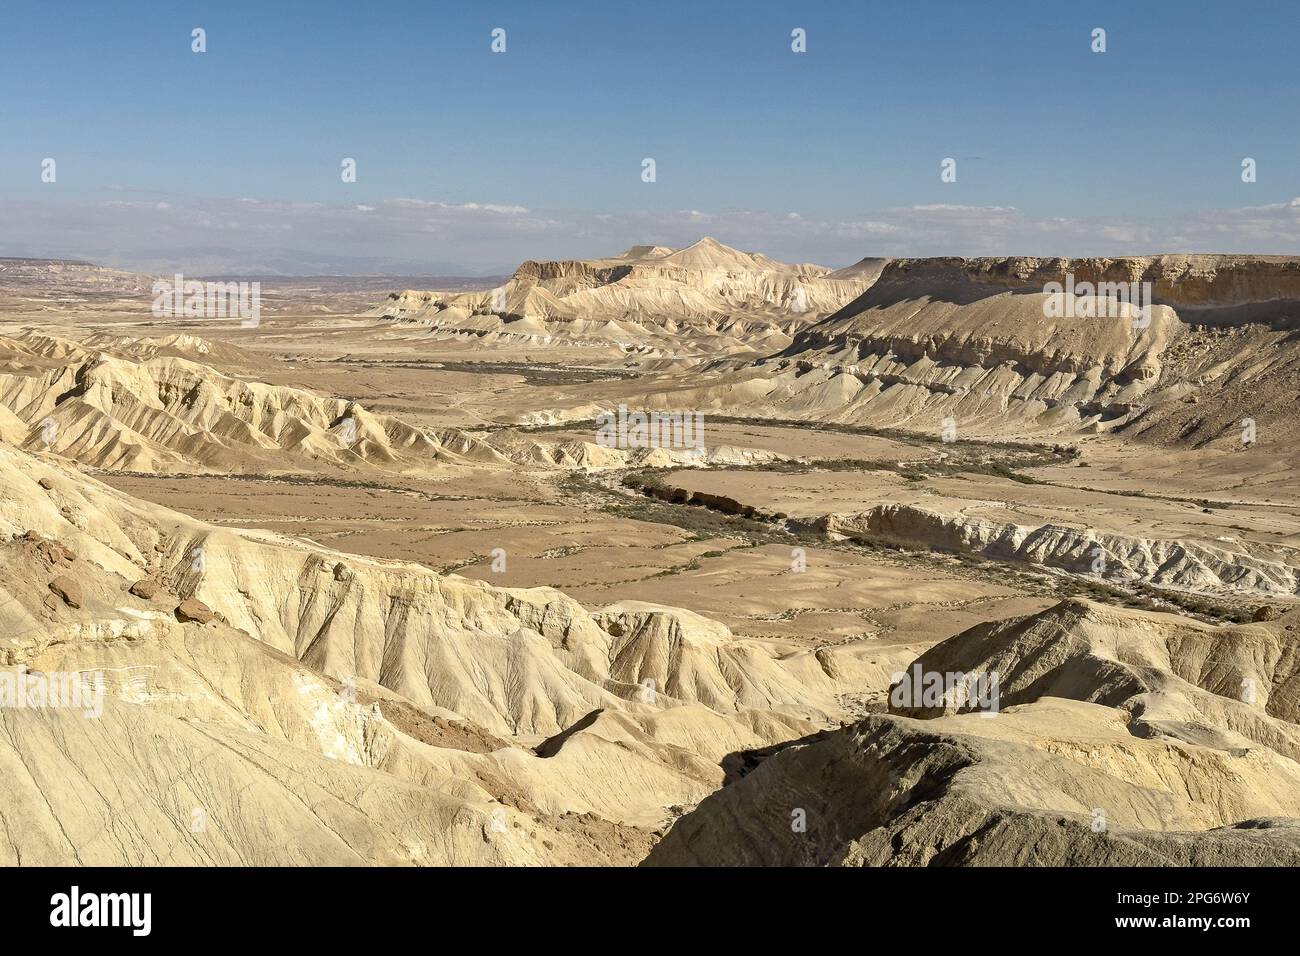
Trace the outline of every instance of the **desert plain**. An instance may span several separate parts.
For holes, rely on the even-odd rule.
[[[528,260],[512,276],[265,279],[259,321],[156,314],[152,277],[59,260],[0,260],[0,649],[11,689],[77,674],[76,706],[0,706],[0,861],[7,864],[206,865],[1293,865],[1300,862],[1300,417],[1300,258],[1176,255],[1104,259],[866,259],[846,269],[780,262],[705,238],[681,250],[647,245],[591,260]],[[1150,284],[1154,301],[1141,319],[1101,297],[1059,317],[1044,286],[1065,279]],[[618,412],[691,416],[703,426],[690,444],[604,440],[600,426]],[[908,681],[935,675],[938,699]]]

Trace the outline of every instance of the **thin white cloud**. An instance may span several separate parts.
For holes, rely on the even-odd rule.
[[[455,204],[433,200],[423,200],[411,198],[397,198],[384,200],[385,206],[446,210],[484,211],[502,214],[524,215],[529,213],[529,209],[523,206],[488,203],[478,203],[474,202]]]
[[[608,211],[534,210],[522,205],[484,200],[462,202],[402,197],[347,204],[292,202],[245,197],[235,199],[167,197],[165,201],[153,198],[89,201],[1,201],[0,255],[42,255],[86,258],[129,268],[243,271],[275,270],[404,271],[432,268],[499,272],[527,258],[596,256],[641,243],[683,246],[708,233],[729,244],[789,261],[844,265],[866,256],[985,255],[1119,255],[1175,251],[1290,253],[1300,251],[1300,198],[1238,208],[1202,211],[1161,222],[1140,217],[1087,219],[1053,216],[1033,217],[1015,206],[933,203],[854,212],[839,217],[737,209],[701,209]]]
[[[1014,213],[1018,211],[1014,206],[982,206],[951,204],[921,204],[894,210],[898,213],[905,214],[910,212],[919,213],[935,212],[942,213],[973,214],[987,214]]]

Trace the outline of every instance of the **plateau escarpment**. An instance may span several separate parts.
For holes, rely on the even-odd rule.
[[[1257,423],[1259,440],[1286,440],[1294,431],[1292,410],[1300,368],[1292,332],[1300,318],[1296,297],[1300,260],[1282,257],[1162,256],[1125,259],[951,259],[891,260],[874,267],[863,292],[834,313],[792,329],[790,343],[757,360],[726,355],[663,389],[677,406],[726,413],[893,427],[936,433],[948,425],[963,437],[1124,433],[1164,444],[1231,443],[1246,417]]]

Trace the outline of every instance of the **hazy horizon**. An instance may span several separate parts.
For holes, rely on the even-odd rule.
[[[501,274],[528,257],[591,258],[644,242],[681,247],[704,235],[781,260],[841,267],[867,256],[980,255],[1120,255],[1184,252],[1294,253],[1300,250],[1300,186],[1292,173],[1300,131],[1281,121],[1298,92],[1285,31],[1267,29],[1267,10],[1101,3],[1079,12],[1009,2],[996,18],[957,2],[932,4],[923,18],[896,4],[866,14],[853,3],[825,3],[810,11],[772,2],[624,11],[579,4],[551,10],[512,2],[472,11],[401,2],[358,16],[347,3],[319,4],[307,31],[298,13],[239,2],[198,14],[151,1],[112,11],[76,0],[65,18],[13,16],[0,69],[11,88],[33,91],[5,108],[9,136],[0,147],[0,255],[87,259],[136,271],[304,274]],[[344,181],[343,163],[355,160],[355,181]]]

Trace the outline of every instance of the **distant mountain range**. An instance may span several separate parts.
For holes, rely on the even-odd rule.
[[[80,251],[73,255],[56,257],[26,257],[0,258],[0,262],[57,262],[98,265],[126,271],[156,275],[170,275],[177,272],[197,276],[381,276],[448,276],[471,277],[509,275],[515,264],[504,264],[498,268],[484,270],[449,261],[429,261],[378,256],[370,257],[335,256],[299,250],[285,249],[251,253],[239,249],[220,247],[196,247],[176,250],[166,255],[148,256],[123,255],[109,250],[97,254]]]
[[[175,272],[143,272],[129,271],[78,259],[0,257],[0,290],[27,295],[60,294],[130,295],[149,294],[156,278],[170,278]],[[418,272],[394,274],[340,275],[335,274],[287,275],[272,273],[207,273],[187,270],[182,273],[192,279],[231,281],[262,281],[267,292],[311,294],[359,293],[377,295],[416,285],[427,285],[464,290],[488,288],[504,280],[504,276]]]

